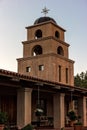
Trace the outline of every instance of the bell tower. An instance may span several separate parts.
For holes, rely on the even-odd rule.
[[[68,52],[69,48],[69,44],[65,42],[65,29],[64,29],[58,25],[54,19],[50,17],[44,16],[45,17],[41,17],[35,20],[34,24],[31,26],[26,27],[27,31],[27,40],[22,42],[23,46],[23,58],[21,58],[17,59],[18,63],[18,72],[20,73],[34,77],[36,77],[45,80],[56,82],[73,86],[74,84],[74,78],[73,74],[74,70],[74,61],[69,59],[69,55]]]

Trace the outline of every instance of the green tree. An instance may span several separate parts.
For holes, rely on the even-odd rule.
[[[85,72],[81,72],[81,73],[76,75],[75,77],[74,75],[74,84],[75,86],[87,88],[87,71]]]
[[[79,74],[77,74],[74,78],[74,85],[79,87],[81,84],[81,79]]]

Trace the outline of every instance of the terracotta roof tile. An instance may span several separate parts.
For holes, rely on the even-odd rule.
[[[0,75],[11,77],[15,76],[21,79],[26,80],[33,80],[37,82],[37,81],[49,84],[50,85],[54,85],[52,86],[57,85],[61,86],[60,87],[72,89],[80,91],[86,91],[87,93],[87,89],[85,88],[78,87],[74,86],[67,85],[56,82],[47,80],[45,80],[35,77],[29,76],[19,73],[15,72],[2,69],[0,69]]]

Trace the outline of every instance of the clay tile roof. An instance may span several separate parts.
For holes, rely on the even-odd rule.
[[[87,89],[85,88],[78,87],[74,86],[67,85],[56,82],[47,80],[45,80],[35,77],[29,76],[15,72],[6,70],[0,69],[0,76],[12,77],[16,77],[23,80],[32,80],[36,82],[40,82],[50,85],[54,86],[57,85],[61,87],[62,88],[66,88],[75,90],[81,92],[87,92]]]

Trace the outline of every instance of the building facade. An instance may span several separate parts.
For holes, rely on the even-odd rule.
[[[77,114],[81,115],[81,121],[85,127],[86,125],[87,127],[87,115],[86,117],[87,109],[87,90],[82,88],[76,87],[74,85],[74,61],[70,59],[69,58],[69,44],[65,42],[65,29],[64,29],[58,25],[54,19],[49,17],[41,17],[37,19],[36,19],[33,25],[28,27],[26,27],[27,31],[27,40],[23,42],[22,41],[23,47],[23,57],[18,59],[17,58],[18,64],[18,73],[13,72],[5,70],[0,69],[0,109],[7,112],[9,116],[9,120],[10,124],[15,124],[19,127],[21,128],[26,125],[30,123],[32,123],[34,126],[37,121],[37,118],[35,114],[35,111],[38,106],[43,110],[43,115],[40,120],[41,124],[39,125],[44,126],[49,126],[55,128],[60,128],[64,127],[68,125],[66,119],[68,111],[71,109],[75,110]]]
[[[55,128],[62,127],[64,127],[66,124],[66,118],[67,114],[70,109],[75,109],[76,112],[79,113],[79,106],[78,108],[79,100],[77,94],[72,97],[72,95],[74,88],[74,61],[70,59],[69,58],[69,44],[65,42],[65,31],[67,31],[57,24],[57,23],[53,18],[49,17],[41,17],[37,19],[36,19],[33,25],[28,27],[26,27],[27,31],[27,40],[23,42],[22,41],[23,47],[23,58],[19,58],[18,61],[18,73],[24,74],[30,76],[49,81],[57,83],[59,83],[59,84],[56,88],[58,92],[56,93],[53,91],[49,92],[49,91],[44,92],[40,90],[40,95],[39,93],[40,98],[39,99],[40,105],[44,111],[44,115],[48,117],[52,117],[54,121],[53,124]],[[32,121],[35,121],[35,115],[34,111],[37,106],[38,101],[38,94],[36,91],[32,91]],[[61,84],[66,86],[70,86],[71,88],[69,92],[71,94],[68,94],[68,91],[64,92],[60,92],[60,86]],[[86,120],[86,116],[84,116],[85,119],[83,120]],[[81,111],[81,115],[83,116],[83,114]],[[86,99],[85,102],[86,104]]]

